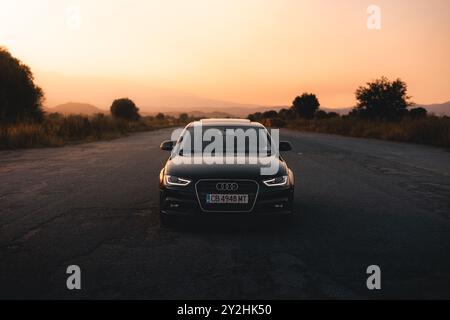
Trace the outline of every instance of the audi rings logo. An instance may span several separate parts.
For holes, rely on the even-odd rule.
[[[239,187],[237,183],[217,183],[216,185],[216,189],[219,191],[237,191]]]

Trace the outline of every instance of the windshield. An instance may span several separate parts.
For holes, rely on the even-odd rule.
[[[184,132],[177,143],[177,151],[179,155],[227,156],[228,155],[243,155],[265,157],[269,156],[273,153],[271,149],[271,138],[269,133],[264,127],[238,126],[202,126],[201,125],[188,127]]]

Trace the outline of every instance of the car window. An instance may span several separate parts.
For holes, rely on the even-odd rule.
[[[219,126],[201,126],[201,130],[192,126],[185,130],[178,142],[179,155],[200,154],[223,155],[227,154],[261,156],[271,156],[271,138],[269,133],[264,127],[259,127]]]

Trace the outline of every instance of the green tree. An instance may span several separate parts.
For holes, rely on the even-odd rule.
[[[29,67],[17,59],[12,56],[6,48],[0,47],[0,121],[6,123],[28,120],[39,121],[43,118],[42,104],[44,99],[43,90],[34,83],[34,77]]]
[[[408,113],[407,107],[411,104],[408,101],[409,97],[407,95],[407,84],[400,79],[390,82],[385,76],[372,82],[367,83],[366,86],[359,87],[356,91],[356,98],[358,102],[356,108],[352,110],[352,114],[360,117],[369,119],[392,120],[398,120]]]
[[[135,104],[131,99],[126,98],[122,98],[120,99],[114,100],[114,101],[111,106],[110,110],[113,117],[129,120],[134,121],[136,121],[140,119],[139,109],[137,108]]]
[[[298,96],[294,99],[292,108],[296,115],[297,114],[299,117],[303,118],[310,119],[314,117],[314,115],[319,108],[320,104],[316,96],[316,95],[308,93],[304,93],[300,96]]]

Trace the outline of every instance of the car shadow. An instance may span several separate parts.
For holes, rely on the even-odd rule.
[[[251,234],[286,233],[293,229],[293,224],[295,223],[295,219],[283,219],[271,217],[245,218],[246,217],[210,217],[206,218],[196,218],[184,219],[171,222],[170,225],[163,225],[160,227],[176,231],[186,233],[217,234],[238,234],[253,233]]]

